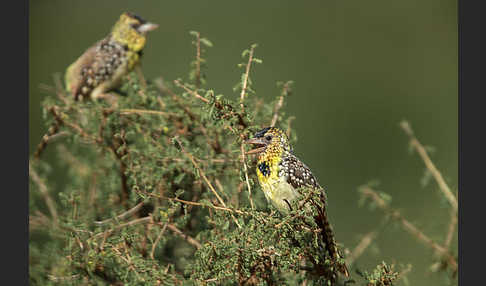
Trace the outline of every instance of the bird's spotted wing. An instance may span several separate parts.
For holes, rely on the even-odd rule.
[[[78,65],[76,69],[71,72],[76,73],[71,77],[76,79],[71,90],[76,99],[81,96],[86,97],[97,87],[104,83],[114,80],[113,77],[117,70],[123,63],[125,50],[122,46],[107,39],[103,39],[85,52],[78,60],[76,64]]]
[[[281,164],[280,172],[283,173],[279,175],[283,175],[287,177],[287,182],[297,189],[305,186],[310,187],[317,189],[321,187],[309,168],[296,157],[292,154],[287,155],[289,156],[284,156],[280,164]]]

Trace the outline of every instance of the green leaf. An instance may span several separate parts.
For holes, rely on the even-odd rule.
[[[212,42],[205,38],[201,38],[200,40],[202,44],[203,44],[208,47],[213,47],[213,46]]]

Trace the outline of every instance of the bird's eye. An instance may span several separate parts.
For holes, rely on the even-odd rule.
[[[271,141],[272,140],[272,136],[268,135],[264,138],[268,141]]]

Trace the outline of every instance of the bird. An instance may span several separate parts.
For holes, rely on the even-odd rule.
[[[67,69],[65,75],[65,83],[67,91],[73,96],[75,100],[86,99],[97,99],[102,98],[109,99],[114,97],[109,92],[119,87],[123,76],[133,70],[140,61],[143,49],[146,43],[146,33],[157,28],[158,24],[148,22],[135,14],[128,12],[124,12],[119,18],[107,36],[90,47],[73,63]]]
[[[267,200],[280,212],[287,215],[291,209],[292,203],[300,194],[298,190],[307,187],[317,190],[321,190],[321,195],[322,207],[318,211],[318,215],[314,217],[316,223],[322,230],[322,236],[328,252],[332,258],[336,261],[340,256],[334,234],[326,213],[327,201],[325,192],[307,165],[294,155],[293,149],[285,132],[277,127],[266,127],[256,132],[252,138],[245,141],[246,144],[250,144],[256,147],[245,154],[258,154],[256,169],[258,181]],[[348,277],[349,273],[345,264],[337,266],[339,271]]]

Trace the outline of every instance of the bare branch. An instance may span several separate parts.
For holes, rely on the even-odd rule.
[[[154,243],[153,243],[150,255],[151,259],[154,260],[154,255],[156,247],[158,244],[160,240],[168,225],[169,224],[165,223],[162,228],[157,237]]]
[[[37,173],[33,168],[31,164],[31,162],[29,162],[29,175],[33,182],[37,185],[40,192],[47,206],[52,218],[53,223],[56,225],[58,224],[58,215],[56,207],[54,202],[50,196],[47,187]]]
[[[133,109],[132,109],[121,109],[119,113],[124,115],[131,114],[145,114],[160,115],[165,116],[174,115],[173,113],[160,111],[154,110]]]
[[[79,125],[63,120],[61,115],[59,113],[58,108],[57,106],[53,106],[47,109],[53,114],[53,115],[55,119],[60,125],[64,125],[67,126],[75,131],[90,143],[95,143],[97,142],[96,138],[94,138],[80,127]]]
[[[49,128],[46,134],[42,137],[41,141],[38,145],[36,150],[34,154],[34,159],[39,159],[42,153],[50,142],[51,142],[58,138],[63,137],[69,134],[67,131],[59,132],[60,125],[56,120]]]
[[[377,231],[371,231],[363,236],[359,243],[357,245],[353,250],[349,256],[347,257],[346,262],[347,265],[352,265],[364,252],[370,245],[373,240],[377,237],[378,233]]]
[[[386,212],[390,214],[392,218],[401,223],[404,229],[419,240],[445,258],[453,271],[456,272],[458,267],[456,258],[444,247],[434,241],[426,235],[414,225],[404,218],[399,211],[392,208],[382,199],[378,193],[369,187],[365,186],[361,187],[359,191],[365,196],[371,198],[377,205],[381,209]]]
[[[244,143],[242,143],[241,146],[240,151],[241,149],[241,161],[243,165],[244,169],[245,179],[247,187],[249,200],[252,210],[254,209],[254,204],[252,198],[251,191],[251,187],[249,182],[248,169],[246,163],[245,153],[244,148]]]
[[[223,103],[215,99],[214,103],[214,107],[226,114],[224,115],[227,116],[235,116],[238,120],[238,124],[244,128],[246,128],[248,125],[243,118],[243,116],[239,113],[235,112],[233,106],[229,104]],[[178,86],[182,88],[187,92],[193,95],[201,100],[206,103],[210,103],[211,102],[207,99],[198,94],[197,91],[194,91],[189,88],[176,79],[174,83]],[[184,108],[188,108],[183,105],[180,105]],[[177,100],[181,100],[177,97],[176,98]],[[194,117],[195,116],[190,117],[193,119]],[[175,93],[174,96],[176,96]]]
[[[240,106],[243,112],[244,108],[244,103],[243,105],[244,97],[245,97],[248,85],[248,81],[251,64],[253,61],[253,56],[256,45],[252,45],[250,50],[248,62],[246,66],[246,70],[245,72],[244,79],[241,92],[240,95]]]
[[[278,119],[278,114],[283,105],[284,99],[284,97],[290,95],[290,84],[292,83],[291,81],[287,81],[283,86],[281,94],[279,99],[274,108],[274,113],[270,126],[274,127]]]
[[[458,208],[458,203],[456,198],[451,191],[447,184],[443,178],[441,173],[437,169],[428,155],[424,147],[418,140],[415,136],[408,122],[404,120],[400,124],[401,127],[410,138],[410,143],[417,151],[424,162],[427,168],[431,173],[439,186],[440,189],[453,208],[456,213]]]
[[[189,243],[194,246],[197,248],[195,249],[199,249],[202,247],[200,243],[195,239],[191,237],[184,233],[180,230],[174,225],[170,224],[166,224],[169,229],[183,238]]]
[[[179,145],[182,151],[186,157],[188,157],[194,166],[199,172],[205,182],[216,197],[221,204],[225,207],[226,207],[226,205],[224,201],[219,195],[215,189],[206,176],[204,172],[199,166],[194,158],[191,154],[187,152],[181,143],[177,138],[173,138]],[[241,226],[236,219],[232,213],[231,215],[236,225],[240,228],[241,228]]]
[[[291,125],[292,121],[296,118],[293,116],[292,116],[288,118],[288,122],[287,122],[288,124],[286,133],[287,137],[291,138],[290,137],[291,131]]]
[[[103,239],[105,239],[114,232],[119,230],[125,227],[131,226],[139,224],[148,223],[153,221],[151,216],[145,216],[147,217],[138,218],[123,224],[121,224],[111,229],[95,234],[92,238],[96,238],[100,236],[104,236],[105,238]]]
[[[207,207],[217,210],[221,210],[235,213],[243,215],[250,215],[250,213],[242,211],[237,209],[212,205],[204,204],[199,202],[183,200],[178,198],[174,198],[157,195],[152,193],[142,192],[138,192],[148,196],[175,201],[180,202],[184,204],[196,206]]]
[[[154,82],[160,92],[164,93],[168,93],[171,97],[185,112],[190,118],[193,121],[196,117],[181,99],[180,97],[175,94],[172,90],[166,87],[162,78],[157,78]],[[159,99],[159,105],[161,101]]]
[[[128,210],[119,215],[118,215],[114,218],[106,219],[102,221],[96,221],[93,223],[99,226],[104,225],[117,220],[121,220],[134,214],[139,210],[141,209],[144,203],[142,202],[141,202],[129,210]]]
[[[450,214],[450,222],[448,228],[447,235],[446,233],[446,238],[444,243],[444,247],[448,249],[450,246],[452,242],[457,224],[458,220],[457,215],[454,211],[455,210],[451,209]]]
[[[195,80],[196,88],[199,88],[201,83],[200,77],[201,75],[201,53],[200,38],[200,34],[201,33],[197,32],[196,47],[196,63]]]
[[[209,100],[203,97],[197,93],[198,92],[194,90],[194,91],[187,87],[178,80],[174,80],[174,82],[177,86],[182,88],[187,92],[206,103],[209,103]]]
[[[144,76],[140,65],[139,64],[135,66],[136,73],[138,77],[142,87],[143,91],[148,90],[147,89],[147,83]],[[145,97],[144,91],[140,95]]]

